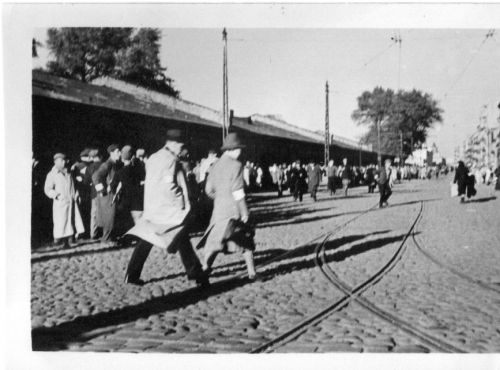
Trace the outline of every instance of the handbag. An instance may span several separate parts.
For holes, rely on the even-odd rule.
[[[254,239],[255,231],[253,226],[248,223],[244,223],[238,219],[230,219],[227,225],[222,241],[225,242],[232,241],[241,247],[245,249],[251,250],[255,250],[255,244]]]
[[[458,184],[454,183],[451,183],[450,186],[450,193],[451,197],[454,197],[458,196]]]

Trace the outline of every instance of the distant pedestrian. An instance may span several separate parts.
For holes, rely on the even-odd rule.
[[[70,246],[70,239],[84,232],[84,227],[78,207],[77,202],[79,199],[72,177],[66,166],[66,156],[62,153],[56,153],[54,156],[54,166],[47,176],[45,182],[44,191],[47,196],[53,200],[53,229],[54,243],[57,245],[61,244],[66,248]]]
[[[321,169],[318,163],[313,163],[308,172],[308,189],[313,200],[315,203],[317,200],[317,192],[321,179]]]
[[[495,173],[495,180],[496,178],[495,185],[495,190],[500,190],[500,165],[496,168]]]
[[[307,173],[304,168],[301,167],[300,161],[296,161],[293,166],[290,173],[291,189],[293,192],[294,201],[297,201],[298,198],[301,203],[303,200],[303,194],[307,186],[306,180],[307,178]]]
[[[256,184],[259,189],[262,189],[263,185],[263,179],[264,173],[262,167],[259,165],[258,164],[256,171]]]
[[[475,196],[477,192],[475,188],[475,184],[477,183],[476,177],[471,170],[469,167],[469,171],[466,182],[466,193],[468,200],[474,196]],[[479,176],[480,180],[483,177]]]
[[[344,195],[346,198],[348,195],[348,190],[351,180],[352,175],[352,171],[351,167],[348,163],[348,162],[347,158],[343,158],[343,164],[340,169],[340,176],[342,180],[343,189]]]
[[[113,231],[116,211],[116,205],[113,201],[116,189],[112,189],[111,185],[113,182],[117,172],[120,168],[120,156],[121,152],[117,144],[113,144],[108,147],[109,159],[101,165],[98,170],[92,175],[92,181],[97,192],[98,216],[98,224],[102,227],[103,231],[101,239],[101,244],[109,246],[115,246]]]
[[[336,193],[336,182],[337,168],[334,164],[334,160],[330,158],[328,165],[326,169],[327,181],[328,190],[330,191],[330,196],[331,196]]]
[[[467,187],[468,175],[468,170],[465,166],[464,162],[463,161],[459,161],[458,165],[455,172],[455,175],[453,183],[457,184],[458,192],[458,196],[460,196],[460,202],[463,203],[465,202],[465,196]]]
[[[281,165],[277,165],[275,162],[272,167],[271,167],[269,171],[273,183],[273,187],[278,191],[278,197],[282,196],[285,177],[284,171]]]
[[[200,286],[208,286],[208,277],[203,273],[201,264],[192,246],[189,236],[188,231],[191,207],[187,187],[186,178],[178,157],[183,147],[184,143],[181,129],[168,129],[165,146],[151,156],[146,163],[144,210],[143,214],[136,225],[125,234],[137,240],[136,244],[128,265],[125,279],[126,283],[141,285],[145,283],[140,278],[144,264],[151,250],[153,245],[167,250],[168,254],[178,252],[187,274],[188,279],[193,280]]]
[[[242,163],[238,159],[244,146],[236,133],[229,133],[221,149],[223,153],[220,159],[215,163],[210,172],[205,189],[207,195],[214,199],[214,208],[209,226],[202,240],[206,238],[205,250],[203,262],[203,269],[209,272],[217,256],[221,252],[228,253],[241,252],[246,263],[249,279],[256,279],[256,274],[254,265],[253,252],[256,246],[253,242],[253,235],[250,240],[234,235],[236,226],[240,221],[244,224],[248,223],[249,213],[245,198]]]
[[[371,163],[366,170],[365,176],[365,180],[368,187],[368,193],[374,193],[374,190],[376,186],[375,175],[375,168]]]
[[[379,200],[379,208],[384,208],[382,207],[388,206],[388,200],[392,193],[391,188],[393,184],[391,173],[392,175],[391,160],[387,158],[384,162],[384,166],[377,172],[376,176],[379,188],[380,199]]]

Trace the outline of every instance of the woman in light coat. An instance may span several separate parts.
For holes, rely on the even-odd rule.
[[[71,175],[65,166],[66,164],[66,159],[65,155],[61,153],[54,154],[54,166],[51,171],[47,174],[44,189],[45,194],[53,200],[53,222],[54,226],[53,230],[54,240],[55,244],[63,243],[64,247],[69,247],[69,240],[76,234],[83,234],[84,228],[80,213],[77,205],[78,193],[75,189],[74,183]]]

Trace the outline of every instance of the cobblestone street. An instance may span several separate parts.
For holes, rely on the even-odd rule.
[[[256,261],[262,280],[251,283],[247,278],[245,266],[241,255],[221,255],[217,258],[209,290],[199,291],[185,277],[178,257],[154,248],[146,263],[142,277],[147,282],[143,287],[123,284],[124,273],[132,248],[102,248],[97,244],[82,245],[63,251],[43,250],[32,253],[31,304],[33,349],[53,351],[235,353],[248,352],[283,333],[344,295],[324,278],[315,263],[315,248],[325,234],[356,216],[361,216],[336,232],[326,244],[326,257],[329,265],[341,279],[353,287],[368,279],[389,260],[401,244],[420,209],[420,201],[424,202],[422,218],[415,228],[415,241],[408,237],[406,251],[396,266],[362,296],[379,307],[465,352],[500,352],[500,247],[499,201],[488,187],[480,184],[474,202],[460,205],[457,198],[449,198],[449,178],[429,181],[412,181],[396,185],[389,207],[360,214],[378,202],[378,194],[368,194],[365,187],[353,189],[347,199],[338,194],[330,198],[323,187],[315,204],[307,195],[302,203],[294,203],[292,197],[276,198],[271,192],[254,195],[251,205],[252,216],[257,222],[256,240],[257,244]],[[333,314],[276,348],[275,352],[434,352],[429,346],[350,301],[345,309]],[[453,271],[432,262],[417,247],[421,247]],[[470,277],[472,281],[456,276],[455,269]],[[201,235],[194,235],[192,241],[195,245]],[[258,266],[272,258],[273,262]]]

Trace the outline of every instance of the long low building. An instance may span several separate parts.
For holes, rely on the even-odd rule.
[[[57,151],[62,151],[75,159],[83,148],[92,146],[104,149],[111,143],[128,144],[145,148],[149,154],[164,146],[165,133],[168,128],[181,128],[188,139],[192,159],[199,159],[205,156],[210,148],[218,148],[222,145],[221,112],[197,104],[174,98],[120,81],[105,78],[89,83],[54,76],[38,70],[33,72],[32,80],[33,130],[33,153],[37,158],[48,159]],[[247,145],[244,158],[265,165],[275,162],[289,162],[296,159],[322,161],[324,157],[323,135],[287,123],[274,117],[256,114],[249,117],[233,117],[230,130],[240,133]],[[345,156],[354,164],[376,163],[377,153],[335,135],[330,146],[330,157],[338,162]]]

